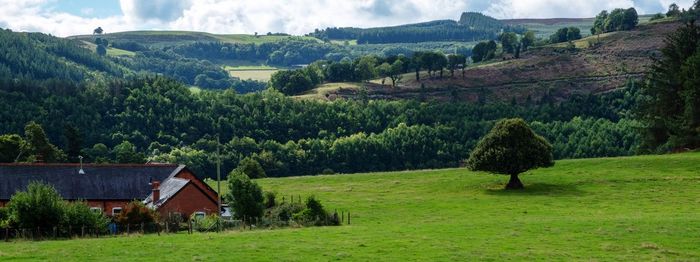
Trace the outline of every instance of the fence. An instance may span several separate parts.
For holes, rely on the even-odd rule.
[[[332,216],[324,218],[318,218],[314,221],[301,221],[261,218],[234,220],[217,219],[209,221],[205,219],[194,219],[180,223],[169,223],[165,222],[155,223],[130,224],[122,225],[111,223],[107,226],[98,228],[82,226],[76,227],[70,226],[66,227],[36,228],[0,228],[0,238],[6,242],[13,240],[32,240],[36,241],[62,239],[85,238],[96,238],[126,236],[136,234],[171,234],[185,232],[189,234],[211,232],[242,231],[263,228],[303,227],[305,225],[322,225],[317,222],[324,222],[327,226]],[[336,211],[334,214],[340,225],[345,224],[350,225],[350,221],[351,217],[349,212],[342,211],[339,215]]]

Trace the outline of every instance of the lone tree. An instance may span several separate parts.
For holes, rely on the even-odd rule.
[[[541,167],[549,167],[553,166],[552,145],[544,138],[534,133],[524,120],[519,119],[505,119],[498,122],[495,126],[487,135],[483,137],[471,154],[468,160],[468,166],[471,170],[478,171],[484,171],[497,174],[510,175],[510,179],[505,189],[523,189],[524,187],[518,176],[519,174],[529,170]]]

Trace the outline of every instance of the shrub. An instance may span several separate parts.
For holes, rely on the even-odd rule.
[[[322,205],[314,196],[311,196],[306,199],[306,207],[302,211],[297,213],[293,215],[294,220],[300,221],[301,223],[317,225],[324,225],[328,218],[328,214],[324,209]]]
[[[293,218],[294,214],[300,213],[304,210],[304,206],[298,203],[287,203],[285,202],[271,209],[268,213],[268,217],[271,219],[278,219],[281,221],[289,221]]]
[[[64,209],[64,219],[61,224],[64,228],[68,227],[77,228],[84,227],[92,229],[97,229],[104,230],[109,222],[108,218],[104,214],[103,212],[98,212],[91,210],[89,206],[84,202],[75,202],[71,203],[65,203]]]
[[[13,219],[11,222],[22,228],[52,228],[59,225],[62,222],[64,214],[64,204],[63,200],[53,186],[40,182],[30,182],[26,191],[17,192],[12,196],[8,205],[9,216]]]
[[[273,192],[265,192],[264,195],[264,204],[265,208],[272,208],[276,206],[276,194]]]
[[[336,173],[332,170],[333,169],[328,168],[326,168],[322,170],[322,174],[325,175],[332,175]]]
[[[167,228],[169,232],[178,232],[183,226],[182,225],[185,221],[182,214],[178,213],[169,213],[163,222],[167,224]],[[184,227],[188,227],[185,223]]]
[[[157,213],[153,210],[147,207],[141,202],[136,199],[128,204],[125,208],[115,219],[117,223],[124,225],[131,225],[151,223],[155,222],[157,219]]]
[[[193,222],[193,230],[196,230],[200,232],[205,232],[215,230],[219,221],[219,216],[215,215],[208,215],[203,218],[194,218],[194,213],[191,218]]]
[[[7,208],[1,207],[0,208],[0,228],[5,228],[9,227],[9,212]]]

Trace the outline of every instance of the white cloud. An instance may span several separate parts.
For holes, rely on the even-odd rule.
[[[95,27],[100,26],[108,32],[151,29],[206,31],[216,33],[248,33],[285,32],[295,34],[304,34],[312,31],[316,28],[352,26],[367,27],[393,25],[441,19],[458,19],[460,14],[465,11],[483,11],[498,18],[542,18],[565,17],[592,17],[603,9],[635,6],[642,13],[652,13],[664,11],[673,1],[686,8],[692,4],[693,0],[594,0],[580,1],[558,0],[500,0],[480,1],[458,0],[251,0],[120,0],[121,15],[106,17],[84,17],[56,11],[49,7],[56,0],[0,0],[0,24],[17,31],[39,31],[61,36],[91,33]]]

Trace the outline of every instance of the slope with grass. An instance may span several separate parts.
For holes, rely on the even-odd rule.
[[[501,189],[508,177],[475,173],[462,169],[308,177],[258,180],[264,190],[276,191],[280,196],[315,194],[330,210],[351,211],[351,225],[335,227],[266,230],[209,234],[155,236],[157,235],[62,241],[0,243],[0,260],[89,260],[111,258],[122,260],[206,260],[277,261],[380,260],[384,261],[547,260],[570,261],[592,260],[613,261],[700,260],[700,212],[699,208],[700,152],[675,155],[559,161],[553,168],[527,172],[522,178],[527,190],[507,193]]]
[[[443,101],[510,101],[514,99],[523,103],[529,96],[535,101],[547,95],[556,99],[565,99],[574,94],[597,94],[624,87],[630,79],[640,81],[645,75],[655,56],[658,56],[666,35],[680,26],[680,22],[668,21],[662,22],[646,23],[631,31],[614,32],[598,36],[591,36],[574,42],[575,49],[571,49],[564,43],[535,48],[523,53],[521,59],[505,58],[473,65],[466,70],[464,78],[459,71],[451,78],[449,72],[445,72],[445,77],[441,78],[436,76],[430,77],[424,72],[421,77],[421,81],[416,81],[413,73],[405,74],[399,88],[376,85],[379,81],[367,86],[369,97],[379,99],[413,99],[423,97]],[[340,97],[355,98],[358,93],[338,91],[335,96]]]

